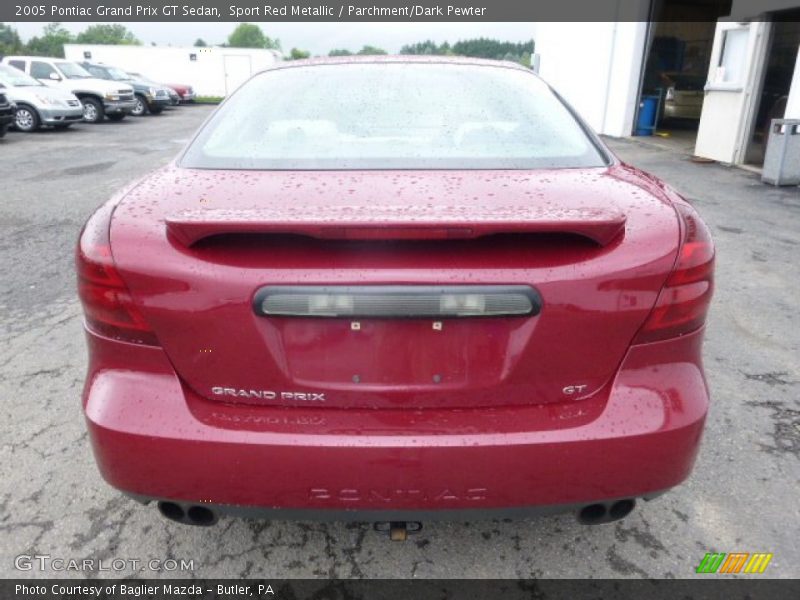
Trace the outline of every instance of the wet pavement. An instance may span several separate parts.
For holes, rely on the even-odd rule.
[[[208,106],[182,107],[159,116],[93,126],[81,124],[66,132],[11,133],[0,141],[0,222],[2,226],[0,321],[5,342],[0,350],[0,577],[126,575],[184,577],[441,577],[445,578],[558,577],[690,577],[706,552],[773,552],[768,574],[774,577],[797,577],[800,558],[798,490],[800,486],[800,329],[796,325],[797,299],[800,295],[800,191],[763,186],[755,175],[728,166],[691,164],[682,154],[628,140],[608,140],[624,160],[663,177],[696,205],[715,235],[718,251],[716,296],[708,328],[705,357],[713,402],[699,459],[690,480],[672,492],[639,508],[623,521],[595,528],[579,525],[571,515],[523,520],[429,523],[406,543],[391,543],[367,524],[256,521],[226,518],[213,528],[191,528],[163,520],[153,507],[142,507],[104,484],[94,465],[79,404],[86,361],[80,311],[74,288],[73,249],[80,228],[88,215],[120,186],[171,159],[208,113]],[[70,572],[15,569],[15,557],[33,554],[75,559],[163,561],[140,570]],[[191,568],[172,572],[163,560],[191,561]]]

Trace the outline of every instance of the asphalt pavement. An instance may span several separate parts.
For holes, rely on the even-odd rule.
[[[765,575],[784,578],[800,576],[800,401],[800,329],[796,315],[800,296],[800,189],[763,186],[755,174],[720,165],[691,163],[684,155],[629,140],[608,140],[622,159],[662,177],[696,205],[714,233],[718,249],[716,294],[706,337],[705,360],[713,401],[697,465],[689,481],[661,498],[643,505],[623,521],[593,528],[578,524],[571,515],[523,520],[426,523],[424,530],[404,543],[393,543],[366,524],[261,521],[225,518],[213,528],[193,528],[163,520],[154,507],[143,507],[104,484],[94,465],[79,404],[86,362],[80,307],[76,298],[73,253],[79,229],[94,209],[125,183],[165,163],[178,152],[211,109],[191,105],[150,117],[29,134],[10,132],[0,143],[0,325],[4,342],[0,352],[0,577],[106,577],[113,575],[159,577],[397,577],[440,578],[619,577],[690,577],[706,552],[769,552],[775,554]],[[28,554],[95,562],[90,570],[18,569]],[[166,559],[191,561],[191,568],[175,571]],[[131,560],[162,561],[151,566],[131,568]]]

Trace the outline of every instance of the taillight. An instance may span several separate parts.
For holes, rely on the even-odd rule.
[[[709,230],[691,206],[676,203],[675,207],[680,217],[683,240],[675,266],[660,293],[653,309],[634,340],[634,343],[646,343],[679,336],[696,330],[704,324],[713,292],[714,247]]]
[[[96,211],[87,222],[81,234],[77,249],[76,260],[78,279],[78,292],[83,305],[87,326],[92,330],[104,336],[131,343],[154,345],[158,344],[155,334],[134,304],[129,291],[116,269],[111,252],[109,232],[113,205],[108,203]]]

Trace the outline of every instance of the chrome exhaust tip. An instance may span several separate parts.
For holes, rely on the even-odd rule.
[[[218,515],[208,507],[195,505],[185,507],[177,503],[168,501],[159,501],[157,504],[158,509],[162,516],[172,521],[184,524],[199,526],[210,526],[215,524],[218,520]]]
[[[629,515],[634,509],[636,504],[635,499],[623,499],[609,503],[596,503],[585,506],[581,508],[577,515],[579,522],[589,525],[608,523],[622,519]]]

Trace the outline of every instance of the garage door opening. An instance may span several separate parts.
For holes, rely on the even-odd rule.
[[[653,141],[685,154],[693,154],[704,97],[704,91],[714,38],[716,22],[720,17],[730,14],[731,0],[665,0],[653,3],[652,23],[645,52],[646,56],[634,133],[652,136]],[[646,115],[655,110],[655,127],[641,129],[641,116],[648,125],[653,123]]]
[[[763,71],[763,78],[758,95],[758,102],[751,133],[749,137],[745,160],[746,164],[757,167],[763,166],[769,130],[772,119],[784,118],[800,45],[800,9],[772,13],[771,34]]]

